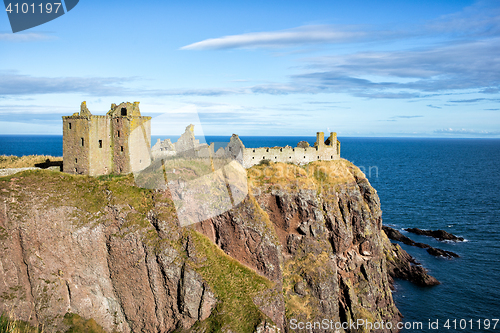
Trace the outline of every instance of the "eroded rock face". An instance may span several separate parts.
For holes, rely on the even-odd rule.
[[[360,318],[376,321],[397,322],[401,316],[393,302],[387,275],[384,248],[389,242],[381,233],[381,214],[379,198],[364,176],[354,167],[349,167],[349,182],[338,184],[327,193],[321,193],[316,189],[303,189],[291,190],[285,186],[261,186],[254,191],[253,196],[237,208],[215,218],[200,223],[197,228],[230,255],[276,283],[284,296],[277,299],[265,312],[281,329],[288,330],[290,320],[305,321],[320,321],[326,318],[335,322],[346,322]]]
[[[265,177],[256,181],[250,176],[251,194],[237,207],[212,219],[184,228],[178,227],[173,204],[167,191],[136,189],[130,176],[108,181],[43,171],[28,172],[0,180],[0,309],[35,324],[44,324],[48,331],[65,330],[61,319],[68,311],[86,318],[92,318],[107,331],[138,332],[202,331],[209,328],[225,332],[268,332],[289,331],[290,320],[309,321],[326,319],[339,322],[361,319],[396,323],[401,317],[392,299],[384,249],[391,244],[381,231],[381,210],[378,196],[359,169],[344,161],[334,161],[320,165],[333,166],[336,172],[319,177],[300,167],[282,164],[293,169],[293,177],[282,186]]]
[[[66,312],[75,313],[85,318],[92,318],[107,331],[130,332],[169,332],[178,327],[190,328],[196,321],[206,319],[216,304],[217,298],[199,273],[187,263],[185,252],[177,244],[183,243],[175,219],[158,220],[154,215],[169,207],[169,202],[163,198],[164,193],[151,193],[150,208],[151,214],[144,214],[138,211],[130,204],[117,203],[112,192],[94,180],[79,190],[86,191],[94,187],[108,195],[106,202],[98,203],[94,213],[78,205],[78,196],[68,202],[59,202],[72,192],[62,189],[61,194],[41,189],[43,172],[14,178],[1,183],[4,194],[0,211],[0,229],[3,233],[0,239],[0,312],[8,313],[33,324],[44,324],[47,331],[65,330],[61,320]],[[58,185],[72,186],[46,174],[45,180]]]

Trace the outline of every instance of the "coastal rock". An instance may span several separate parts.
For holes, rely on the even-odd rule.
[[[345,160],[329,162],[317,162],[304,167],[288,164],[256,166],[249,170],[249,194],[243,202],[223,214],[188,227],[179,227],[170,193],[165,190],[148,190],[135,187],[132,175],[103,179],[45,171],[28,171],[0,180],[0,312],[7,312],[34,325],[43,325],[48,332],[65,330],[63,319],[68,312],[88,319],[92,318],[108,332],[170,332],[174,331],[275,332],[287,330],[290,320],[311,321],[327,318],[339,322],[361,319],[397,323],[401,316],[392,299],[388,274],[390,265],[386,249],[392,247],[382,231],[380,202],[377,194],[360,170]],[[282,168],[281,177],[260,177],[258,173],[265,168],[274,175]],[[415,276],[420,268],[409,268]],[[420,278],[430,284],[423,273]]]
[[[435,238],[440,241],[450,240],[451,241],[464,241],[464,237],[458,237],[454,235],[443,230],[424,230],[417,228],[407,228],[406,231],[419,235],[429,236]]]
[[[391,278],[390,283],[392,284],[395,278],[407,280],[420,286],[433,286],[441,284],[437,279],[428,274],[427,270],[421,266],[418,262],[397,244],[391,243],[386,249],[387,267]]]
[[[434,256],[441,256],[447,258],[457,258],[460,256],[453,252],[432,247],[427,244],[416,242],[405,236],[399,231],[387,226],[383,226],[383,230],[389,239],[401,242],[407,245],[414,246],[427,249],[428,253]]]
[[[459,255],[453,252],[436,248],[430,247],[432,248],[427,249],[427,252],[432,255],[435,256],[439,256],[447,258],[458,258],[459,256]]]

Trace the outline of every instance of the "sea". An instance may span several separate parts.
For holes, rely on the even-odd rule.
[[[500,331],[500,139],[395,138],[368,138],[340,137],[342,157],[360,167],[380,196],[383,213],[383,223],[399,230],[417,242],[421,242],[459,254],[460,258],[448,259],[431,256],[423,249],[400,244],[403,248],[420,262],[442,284],[432,287],[418,287],[409,282],[397,280],[393,296],[397,306],[404,316],[404,332],[477,332]],[[2,135],[0,139],[0,155],[23,155],[38,154],[62,156],[62,136],[12,136]],[[277,146],[295,146],[302,139],[314,145],[315,137],[250,137],[240,136],[246,147]],[[410,234],[402,229],[411,227],[426,229],[443,229],[451,233],[466,238],[464,242],[441,242],[429,237]],[[206,142],[229,142],[229,136],[206,136]],[[152,136],[152,143],[156,142],[157,137]]]

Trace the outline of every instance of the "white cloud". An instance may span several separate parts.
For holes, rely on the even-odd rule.
[[[329,25],[313,25],[277,31],[240,34],[208,39],[185,46],[180,49],[185,50],[205,50],[241,48],[278,47],[284,47],[305,44],[328,43],[337,43],[355,40],[365,36],[366,32],[356,31],[348,31],[342,30],[335,26]]]
[[[24,42],[41,41],[53,39],[56,37],[41,33],[0,33],[0,41],[13,42]]]

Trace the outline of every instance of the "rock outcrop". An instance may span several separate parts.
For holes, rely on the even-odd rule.
[[[391,247],[386,248],[387,261],[387,265],[391,286],[395,278],[396,279],[400,279],[407,280],[417,285],[424,287],[439,285],[440,283],[437,279],[428,274],[427,270],[410,255],[397,244],[392,243],[388,245]]]
[[[387,226],[383,226],[383,230],[389,238],[389,239],[401,242],[404,244],[421,248],[425,248],[429,254],[439,257],[452,258],[458,258],[459,255],[451,251],[444,250],[437,248],[435,248],[427,244],[414,241],[397,230]],[[448,234],[452,236],[454,235]]]
[[[431,237],[435,238],[440,241],[450,240],[451,241],[464,241],[464,237],[458,237],[452,234],[447,232],[444,230],[424,230],[417,228],[407,228],[406,231],[419,235],[422,235]]]
[[[359,169],[346,160],[316,162],[304,167],[282,163],[252,167],[248,176],[251,192],[241,204],[219,216],[188,227],[179,227],[169,190],[148,190],[135,187],[131,176],[97,178],[46,171],[28,171],[0,180],[0,312],[10,313],[20,319],[45,326],[46,331],[64,331],[64,314],[74,313],[84,318],[92,318],[108,332],[168,332],[177,331],[266,332],[289,331],[290,320],[347,322],[362,319],[372,322],[391,322],[394,328],[379,331],[396,332],[395,324],[401,316],[392,299],[389,276],[404,277],[405,273],[395,273],[394,262],[404,254],[391,244],[383,232],[379,197]],[[408,270],[420,270],[413,262]]]

